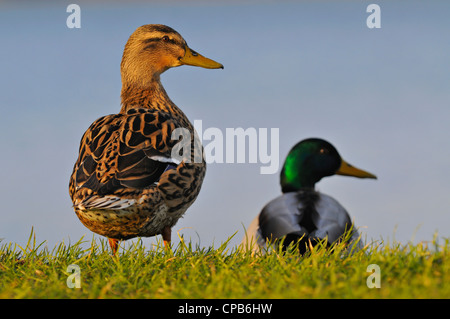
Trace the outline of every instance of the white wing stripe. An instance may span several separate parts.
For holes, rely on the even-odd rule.
[[[86,199],[77,205],[81,209],[89,209],[96,208],[105,209],[118,210],[130,207],[136,203],[136,199],[123,199],[119,197],[113,196],[105,196],[101,197],[97,196],[93,196]]]

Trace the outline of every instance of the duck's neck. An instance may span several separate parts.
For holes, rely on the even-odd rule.
[[[152,82],[144,87],[133,84],[124,83],[122,87],[121,96],[121,103],[122,107],[120,113],[124,114],[129,110],[133,108],[147,108],[170,113],[176,116],[185,117],[184,113],[173,103],[167,94],[159,79]]]
[[[314,183],[307,181],[302,181],[298,179],[294,180],[291,180],[287,179],[285,175],[281,175],[281,185],[282,191],[283,193],[292,192],[296,192],[302,189],[307,189],[314,190],[315,188],[315,183]]]
[[[305,189],[305,188],[309,189],[314,190],[317,179],[304,172],[300,172],[294,165],[287,160],[285,164],[282,169],[280,176],[280,182],[282,189],[282,193],[299,191],[301,189]]]

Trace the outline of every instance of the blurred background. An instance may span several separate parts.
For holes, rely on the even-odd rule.
[[[180,33],[194,50],[225,65],[225,70],[209,70],[185,66],[167,71],[161,78],[168,94],[192,121],[201,119],[203,128],[216,127],[225,132],[225,128],[279,128],[279,168],[276,174],[260,175],[261,164],[214,163],[209,165],[201,193],[195,203],[173,229],[175,246],[179,241],[176,232],[200,246],[219,245],[235,233],[229,244],[238,244],[244,235],[244,230],[265,204],[280,194],[279,173],[286,154],[295,143],[307,137],[320,137],[332,142],[347,161],[378,176],[378,180],[367,180],[338,176],[325,178],[317,184],[317,189],[334,197],[347,209],[366,240],[430,241],[436,235],[449,238],[450,222],[450,40],[450,1],[375,1],[381,8],[381,29],[369,29],[366,24],[368,1],[126,1],[78,1],[81,11],[81,29],[69,29],[66,24],[68,6],[72,1],[4,1],[0,2],[0,165],[0,238],[5,242],[25,244],[33,226],[37,240],[52,248],[59,242],[74,243],[82,236],[89,242],[94,234],[81,224],[73,211],[68,191],[68,185],[82,134],[96,118],[120,111],[120,64],[123,48],[130,34],[142,24],[157,23],[169,25]],[[154,243],[154,239],[144,239],[145,246]]]

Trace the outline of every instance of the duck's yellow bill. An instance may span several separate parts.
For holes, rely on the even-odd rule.
[[[368,172],[355,167],[350,164],[349,164],[343,160],[341,160],[341,165],[337,172],[335,173],[338,175],[351,176],[361,178],[369,178],[376,179],[378,178],[374,175]]]
[[[184,57],[179,60],[182,64],[201,67],[205,68],[212,69],[224,68],[223,65],[215,61],[205,57],[186,46],[186,48],[185,46],[186,52]]]

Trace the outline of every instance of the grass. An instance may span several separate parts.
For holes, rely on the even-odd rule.
[[[178,246],[167,252],[161,244],[149,250],[139,240],[126,248],[121,248],[117,256],[111,256],[106,240],[92,240],[88,249],[83,239],[72,245],[59,244],[51,250],[42,244],[37,244],[32,231],[26,248],[12,243],[0,243],[0,298],[202,298],[394,298],[450,298],[450,274],[449,239],[438,240],[437,235],[429,243],[406,244],[378,242],[367,245],[363,250],[346,253],[344,245],[337,245],[330,251],[319,245],[302,257],[293,250],[286,252],[270,249],[261,255],[238,247],[228,247],[228,241],[218,247],[196,248],[182,240]],[[380,288],[368,288],[367,281],[371,273],[366,270],[371,263],[380,266]],[[74,275],[68,265],[77,265],[79,269],[79,280],[81,288],[69,288],[67,284],[68,277]]]

